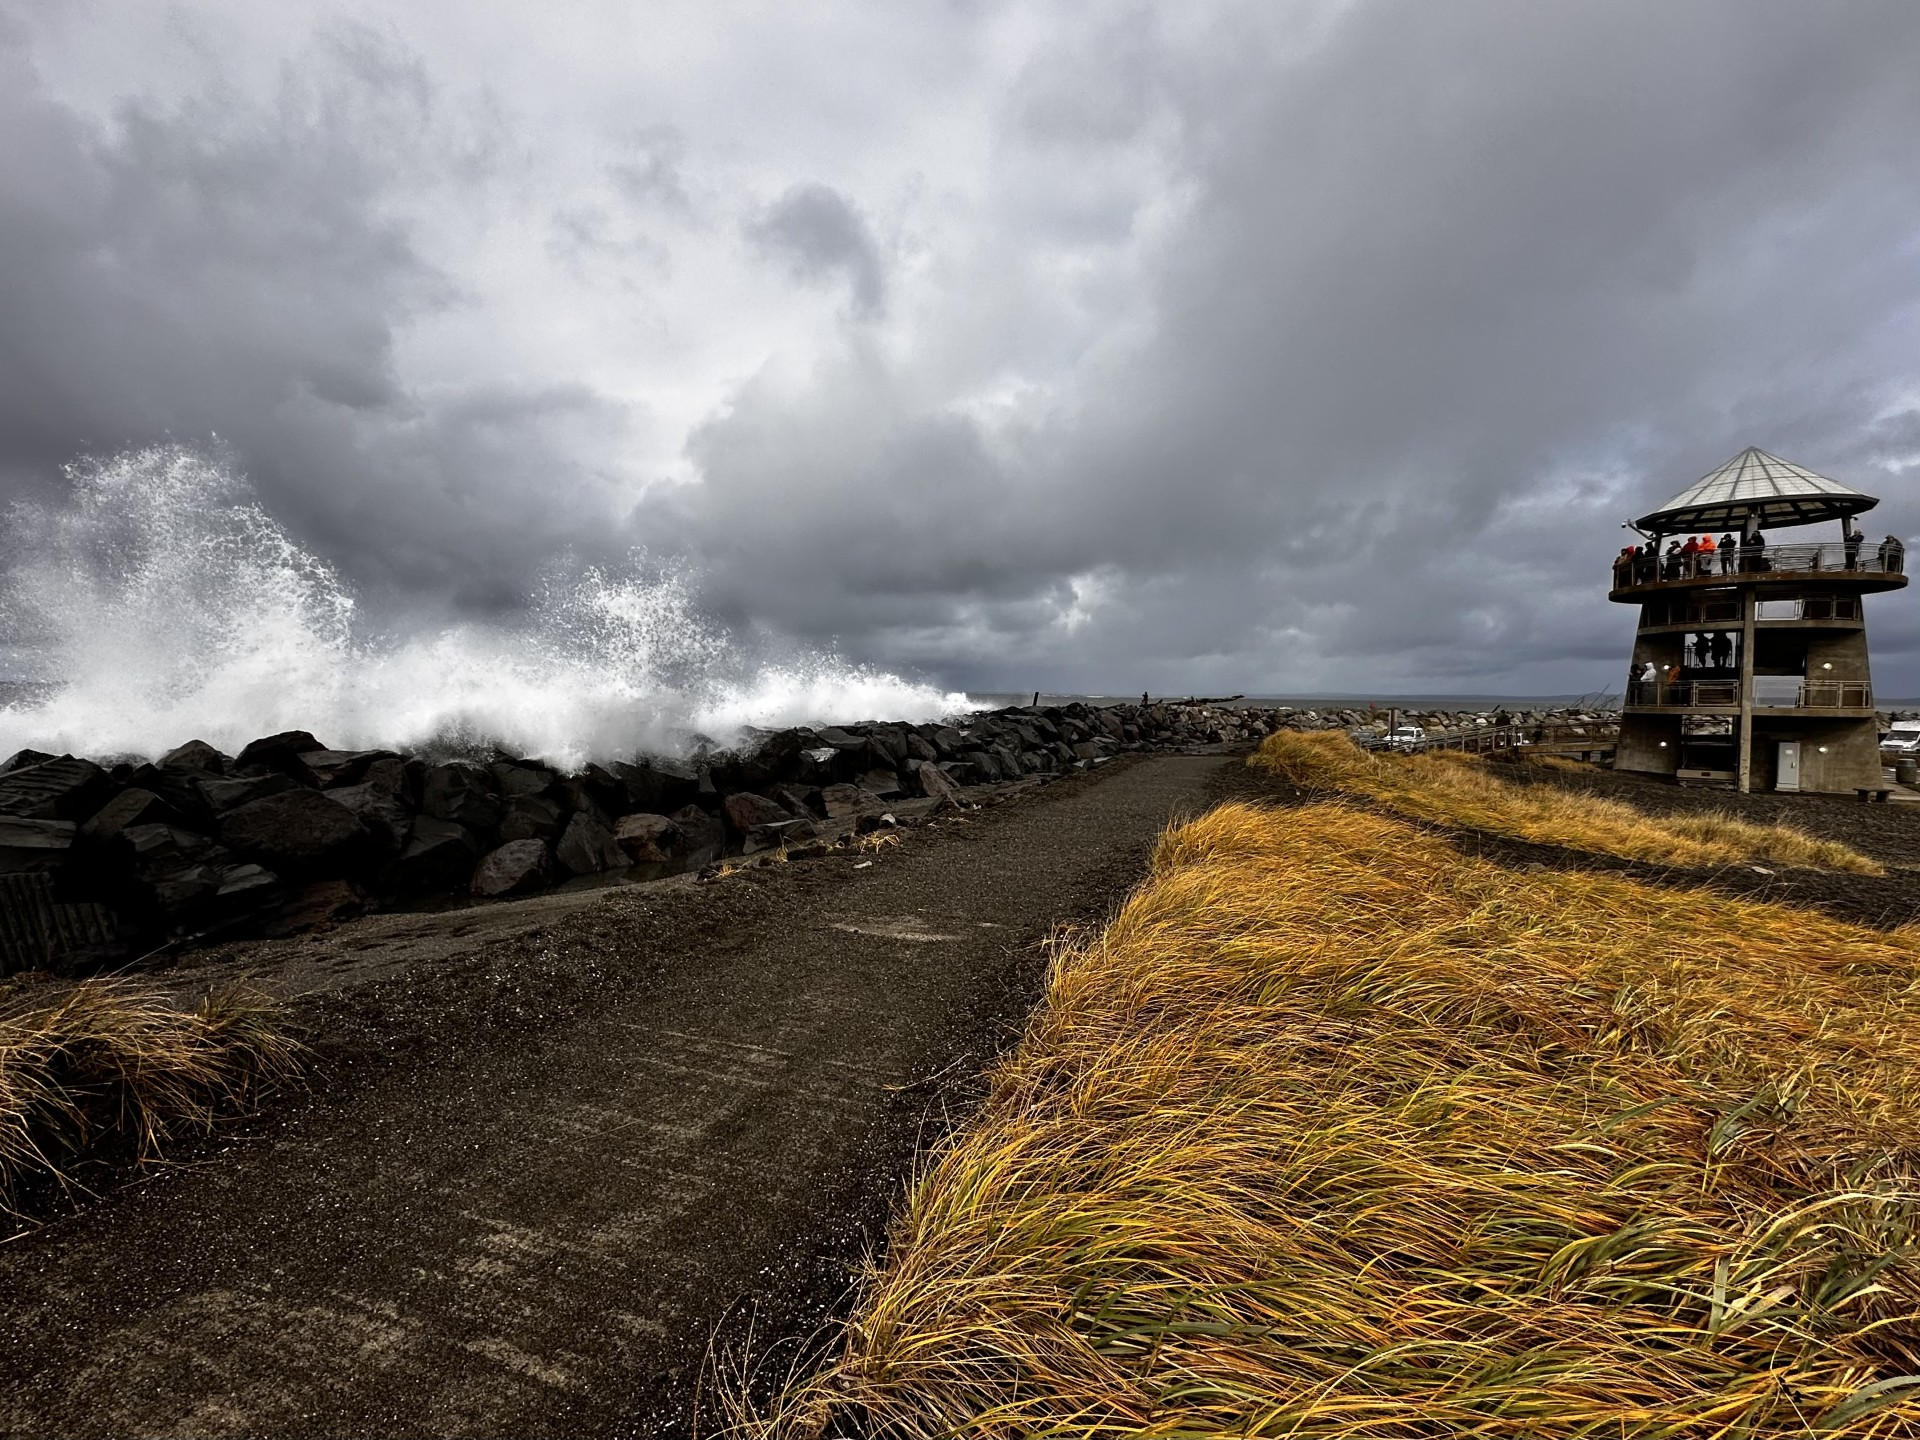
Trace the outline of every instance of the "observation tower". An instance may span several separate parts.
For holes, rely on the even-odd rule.
[[[1903,545],[1895,537],[1867,540],[1852,518],[1876,506],[1877,499],[1751,447],[1632,525],[1648,542],[1616,557],[1610,600],[1641,607],[1615,760],[1616,768],[1747,790],[1844,792],[1883,784],[1863,607],[1865,594],[1905,587]],[[1833,540],[1778,543],[1768,532],[1837,521],[1840,534]]]

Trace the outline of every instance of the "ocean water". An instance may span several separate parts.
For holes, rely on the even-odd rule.
[[[0,696],[0,756],[22,747],[100,756],[153,756],[195,737],[231,752],[256,736],[299,727],[334,747],[415,749],[490,742],[567,767],[595,759],[684,751],[702,738],[728,745],[747,728],[889,718],[925,720],[974,708],[968,699],[827,654],[800,654],[775,662],[752,659],[700,614],[690,577],[633,554],[624,568],[556,571],[519,624],[466,624],[395,636],[368,633],[352,593],[329,564],[291,539],[230,459],[208,449],[164,444],[73,465],[62,504],[14,506],[0,551],[0,647],[10,678]]]

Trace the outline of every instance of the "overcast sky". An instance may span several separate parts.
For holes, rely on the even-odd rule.
[[[1633,614],[1604,600],[1620,526],[1751,443],[1884,498],[1869,531],[1920,535],[1920,11],[1912,0],[1511,3],[846,4],[126,3],[0,0],[0,483],[10,495],[55,495],[63,461],[159,438],[225,437],[275,513],[385,617],[509,613],[558,554],[601,560],[633,546],[689,562],[716,617],[970,689],[1549,693],[1619,686]],[[1880,692],[1920,694],[1920,593],[1871,602]]]

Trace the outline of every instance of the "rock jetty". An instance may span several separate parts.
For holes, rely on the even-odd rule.
[[[660,873],[705,865],[726,854],[821,851],[831,834],[876,825],[888,809],[918,799],[917,809],[966,804],[986,788],[1072,773],[1126,753],[1252,743],[1278,728],[1385,728],[1386,712],[1163,702],[1009,708],[926,725],[882,722],[752,733],[742,748],[590,765],[574,774],[500,751],[436,760],[381,750],[337,751],[303,730],[262,737],[231,757],[196,739],[149,763],[110,763],[23,750],[0,765],[0,972],[46,968],[75,972],[126,962],[162,946],[217,936],[289,932],[375,908],[452,896],[507,897],[606,872]],[[1584,712],[1452,714],[1399,712],[1435,732],[1501,723],[1588,718]]]

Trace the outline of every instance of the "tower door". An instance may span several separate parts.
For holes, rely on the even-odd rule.
[[[1779,742],[1778,747],[1776,790],[1797,792],[1800,788],[1800,742]]]

